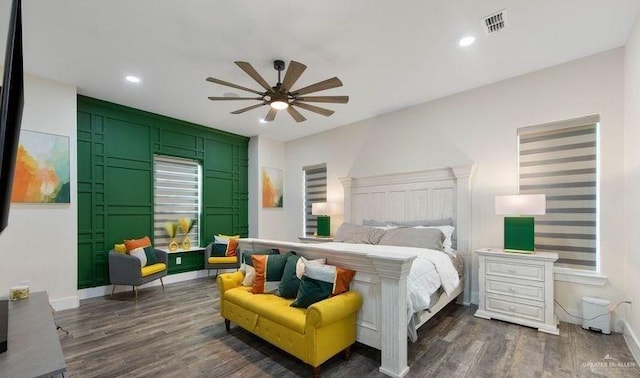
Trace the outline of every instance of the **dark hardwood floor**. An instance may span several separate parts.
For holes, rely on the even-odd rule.
[[[230,334],[226,332],[218,307],[218,292],[213,277],[167,285],[164,295],[160,286],[139,290],[139,302],[135,304],[131,292],[115,294],[113,298],[96,298],[82,301],[80,308],[59,312],[55,315],[56,323],[71,332],[68,336],[59,332],[69,377],[262,377],[266,376],[281,377],[311,376],[311,367],[233,324]],[[409,344],[410,377],[640,377],[640,371],[620,334],[602,335],[582,330],[579,326],[561,323],[559,336],[548,335],[529,328],[498,321],[491,321],[472,317],[476,308],[451,304],[419,330],[417,343]],[[355,344],[350,361],[343,361],[341,356],[334,357],[321,366],[322,377],[379,377],[380,352],[361,344]]]

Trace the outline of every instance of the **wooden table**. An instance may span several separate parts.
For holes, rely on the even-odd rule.
[[[29,298],[17,301],[9,301],[8,346],[7,352],[0,354],[0,377],[47,377],[61,375],[67,370],[59,339],[46,292],[36,292],[30,294]]]

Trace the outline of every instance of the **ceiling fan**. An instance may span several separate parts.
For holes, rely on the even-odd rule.
[[[302,122],[307,119],[295,108],[303,109],[326,116],[332,115],[335,111],[313,105],[308,102],[331,103],[346,103],[350,100],[348,96],[305,96],[312,93],[339,87],[343,85],[339,78],[335,77],[294,90],[291,89],[306,68],[306,65],[292,60],[288,67],[283,80],[281,81],[281,72],[286,68],[283,60],[274,60],[274,69],[278,71],[278,82],[274,87],[270,86],[256,70],[247,62],[238,61],[234,63],[265,89],[265,91],[259,91],[210,77],[205,80],[213,83],[257,94],[259,97],[207,97],[213,101],[257,100],[261,103],[230,112],[234,114],[238,114],[267,105],[271,106],[264,120],[269,122],[274,120],[278,110],[286,110],[296,122]]]

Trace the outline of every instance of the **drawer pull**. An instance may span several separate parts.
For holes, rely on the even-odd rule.
[[[509,308],[512,312],[513,310],[514,312],[515,308],[514,306],[510,306]]]
[[[516,270],[514,269],[508,269],[508,272],[511,274],[515,274],[516,272]]]

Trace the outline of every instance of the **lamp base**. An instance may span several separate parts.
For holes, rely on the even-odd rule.
[[[317,215],[317,236],[320,237],[329,237],[330,235],[330,216],[319,215],[318,217]]]
[[[504,249],[506,252],[527,253],[532,254],[534,251],[535,246],[534,241],[534,217],[504,217]]]

